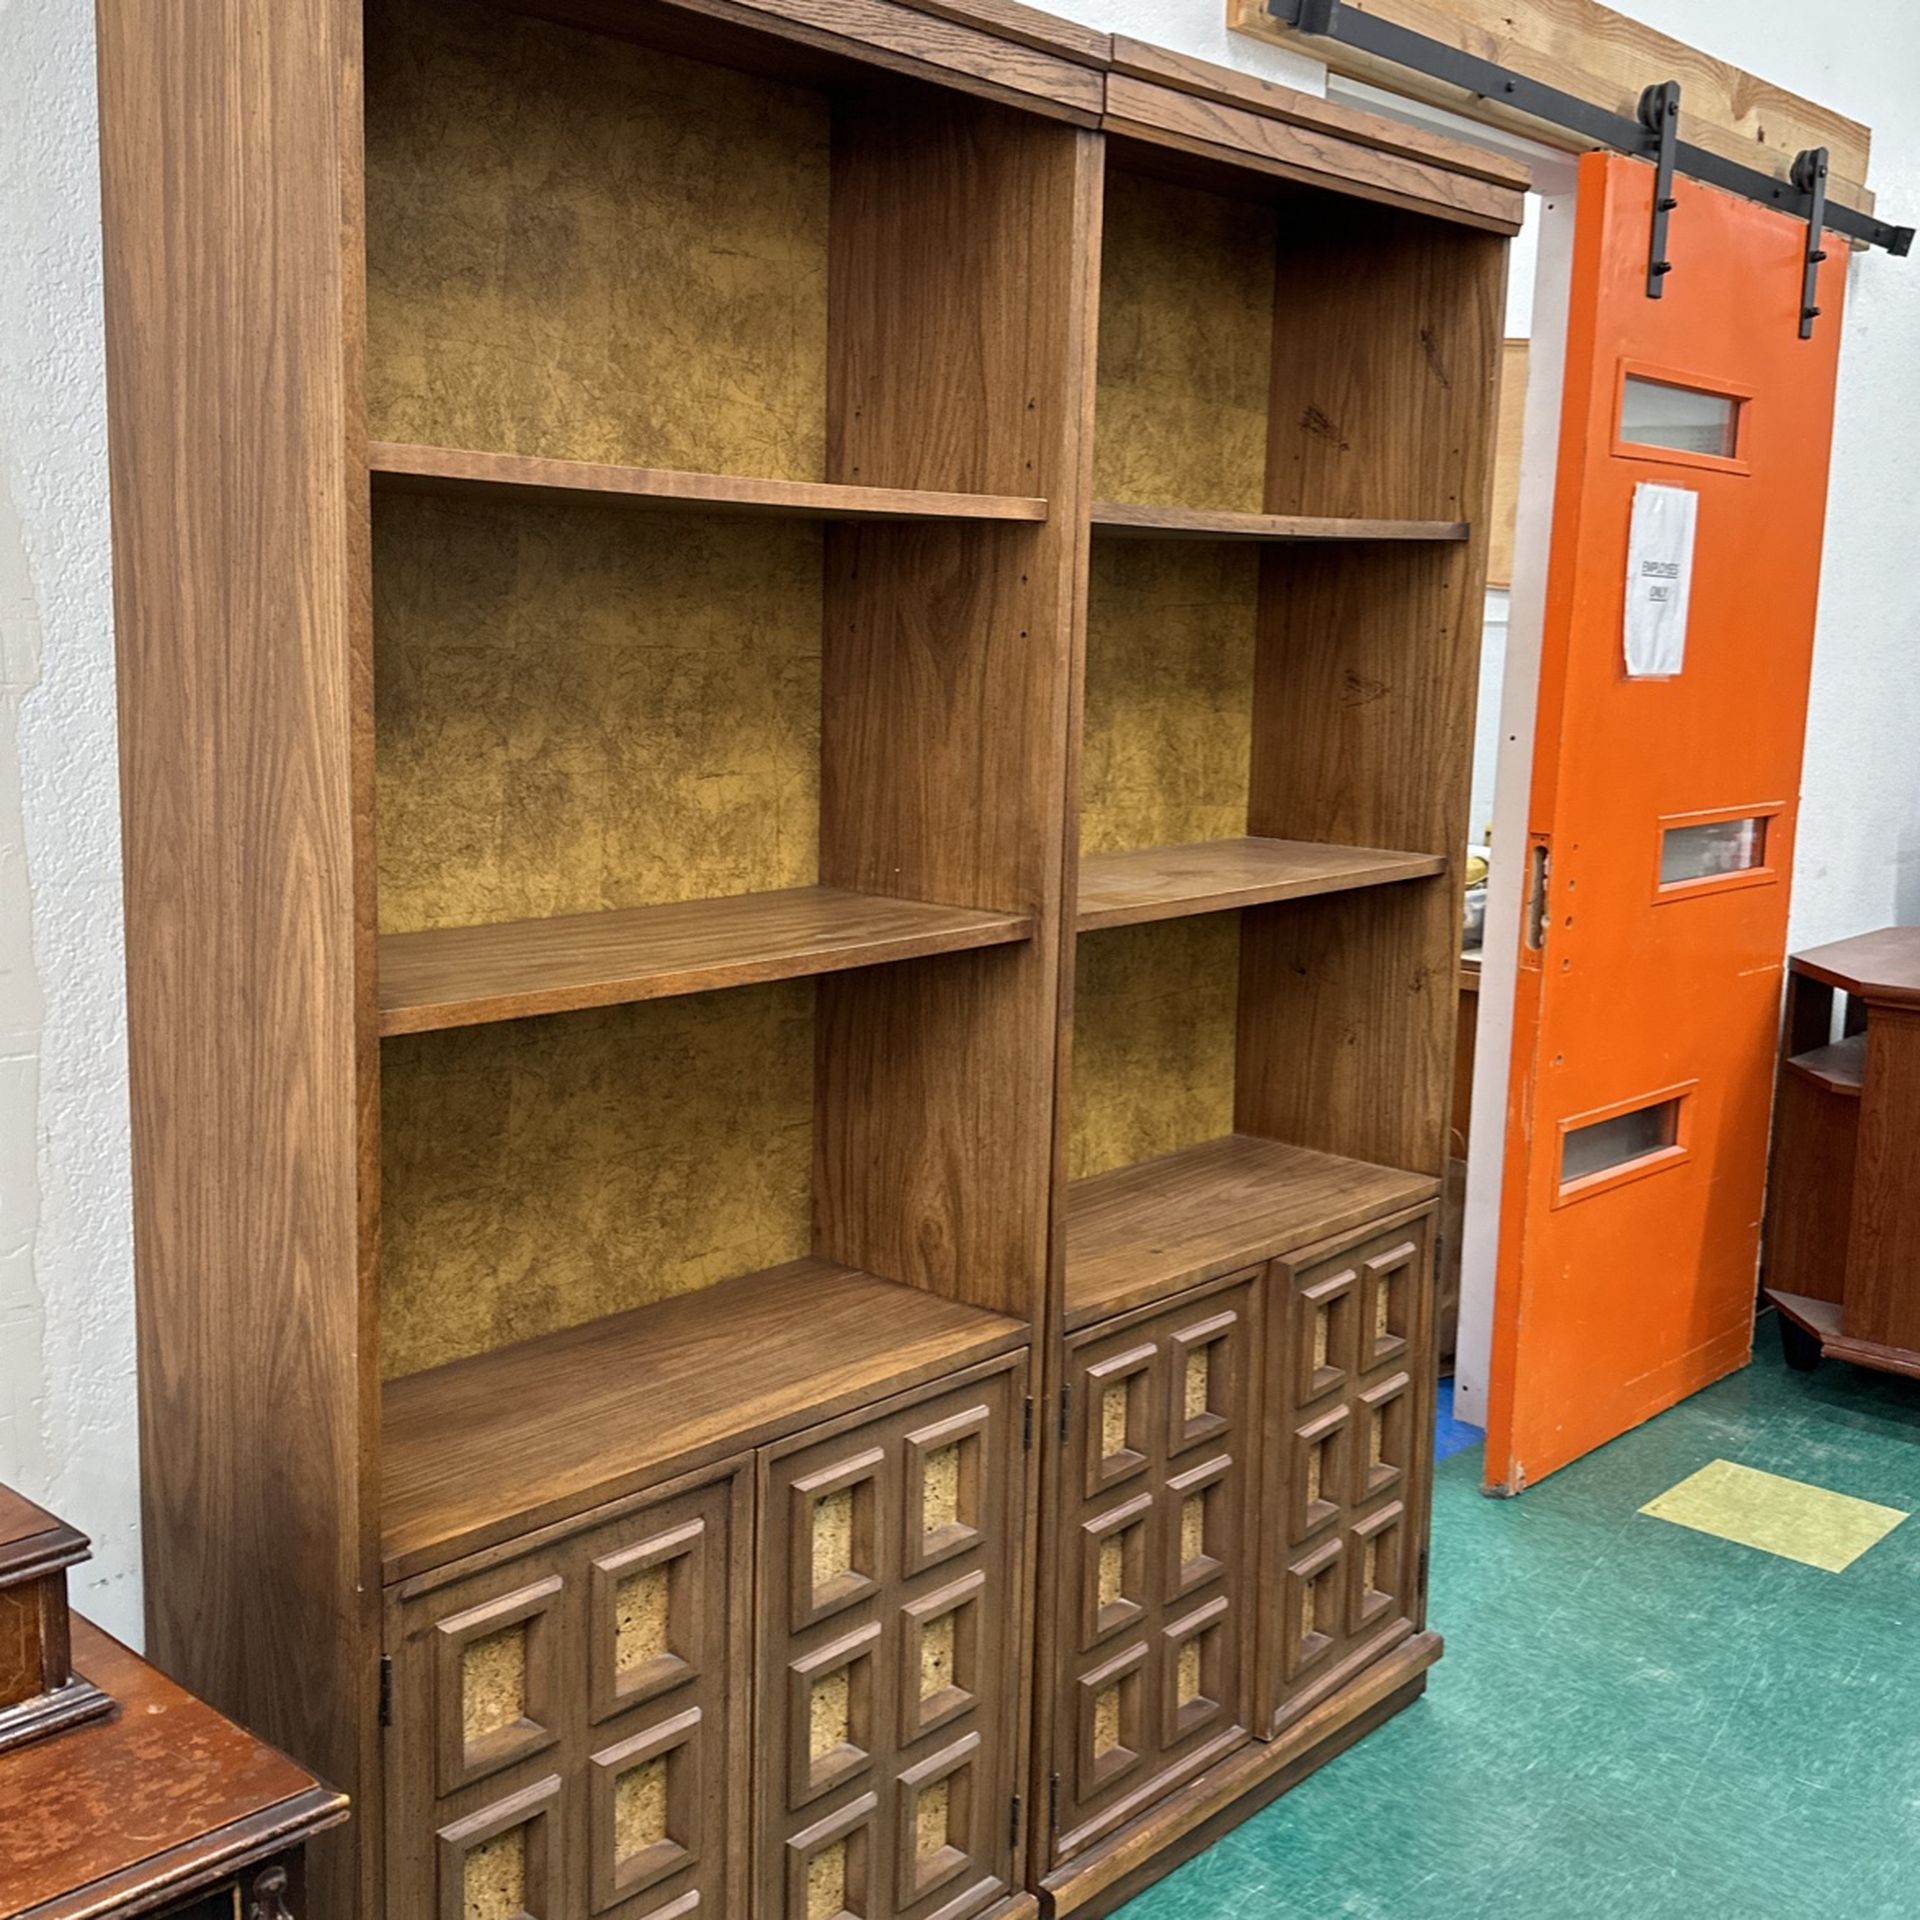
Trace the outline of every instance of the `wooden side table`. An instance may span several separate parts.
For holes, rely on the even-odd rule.
[[[4,1488],[0,1490],[0,1702],[11,1688],[27,1688],[10,1715],[16,1738],[0,1752],[0,1920],[112,1920],[143,1914],[162,1920],[305,1920],[303,1849],[307,1838],[346,1819],[346,1798],[188,1693],[66,1607],[65,1569],[86,1554],[85,1538]]]
[[[1814,949],[1791,958],[1769,1192],[1765,1264],[1766,1296],[1777,1309],[1788,1364],[1809,1369],[1826,1353],[1874,1368],[1920,1378],[1920,928],[1891,928]],[[1835,990],[1848,996],[1841,1038],[1832,1038]]]

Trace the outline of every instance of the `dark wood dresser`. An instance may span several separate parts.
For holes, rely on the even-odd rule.
[[[305,1920],[303,1853],[307,1839],[347,1818],[346,1798],[188,1693],[108,1635],[66,1610],[65,1572],[88,1551],[85,1538],[16,1495],[0,1488],[0,1920],[117,1920],[117,1916],[168,1916],[170,1920]]]

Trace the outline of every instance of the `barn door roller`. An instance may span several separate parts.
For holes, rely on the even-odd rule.
[[[1860,210],[1827,201],[1825,154],[1817,152],[1800,154],[1786,180],[1713,154],[1678,138],[1679,86],[1672,80],[1647,87],[1632,119],[1338,0],[1266,0],[1272,18],[1299,33],[1328,39],[1570,131],[1598,145],[1653,160],[1657,173],[1647,292],[1656,299],[1672,266],[1667,231],[1675,172],[1807,220],[1809,233],[1801,324],[1802,338],[1811,335],[1821,233],[1827,229],[1901,257],[1910,253],[1915,229],[1885,223]]]

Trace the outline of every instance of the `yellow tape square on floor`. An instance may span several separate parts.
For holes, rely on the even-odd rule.
[[[1906,1512],[1723,1460],[1715,1460],[1642,1507],[1641,1513],[1838,1574],[1910,1516]]]

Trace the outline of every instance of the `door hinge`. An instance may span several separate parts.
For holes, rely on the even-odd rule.
[[[391,1656],[383,1655],[380,1660],[378,1721],[380,1726],[389,1727],[392,1723],[393,1699],[393,1662]]]
[[[1034,1427],[1034,1398],[1030,1395],[1025,1398],[1023,1421],[1023,1451],[1030,1451],[1033,1443]]]
[[[1011,1796],[1009,1818],[1009,1832],[1008,1843],[1010,1851],[1017,1851],[1019,1845],[1021,1830],[1021,1795],[1016,1792]]]
[[[1070,1436],[1070,1414],[1072,1394],[1071,1383],[1061,1385],[1059,1397],[1058,1438],[1062,1445],[1066,1444]]]
[[[1048,1832],[1050,1841],[1057,1837],[1059,1824],[1059,1806],[1061,1779],[1060,1773],[1055,1772],[1050,1776],[1049,1789],[1049,1817]]]

